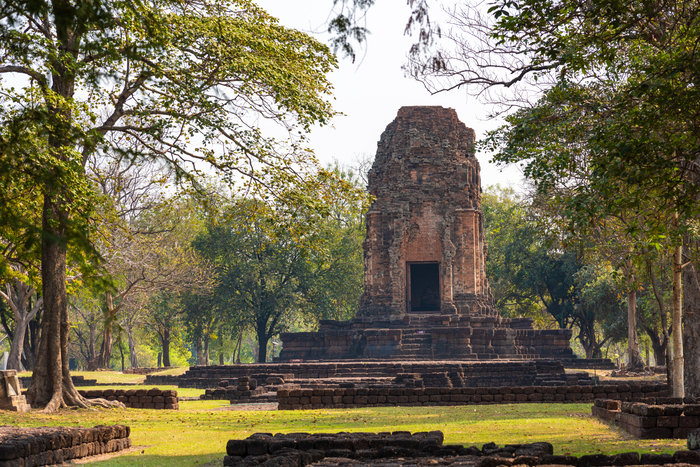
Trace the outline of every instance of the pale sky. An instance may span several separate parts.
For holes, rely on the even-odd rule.
[[[348,59],[339,58],[339,69],[331,74],[330,79],[334,86],[334,108],[345,115],[336,117],[328,126],[314,129],[309,138],[309,144],[324,164],[336,159],[343,163],[349,164],[361,154],[374,155],[380,135],[388,124],[394,119],[400,107],[411,105],[437,105],[454,108],[462,122],[475,130],[477,139],[483,137],[487,131],[497,126],[495,122],[487,120],[488,110],[475,99],[466,95],[465,91],[454,91],[431,96],[420,83],[404,76],[401,67],[406,62],[406,54],[414,40],[402,34],[410,12],[404,0],[381,0],[368,11],[366,27],[371,31],[365,50],[358,50],[355,65]],[[324,25],[329,15],[333,0],[255,0],[256,3],[286,26],[312,33],[325,30]],[[482,170],[482,186],[496,184],[517,186],[521,183],[522,175],[516,167],[502,169],[488,162],[490,157],[484,154],[477,154]],[[327,42],[329,36],[325,34],[314,34],[320,41]]]

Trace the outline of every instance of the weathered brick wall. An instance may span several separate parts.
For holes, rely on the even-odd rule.
[[[112,401],[116,400],[122,402],[129,408],[158,409],[175,410],[179,410],[179,401],[177,391],[173,390],[161,390],[157,388],[151,389],[131,389],[127,390],[121,389],[87,390],[80,390],[79,393],[88,399],[99,398],[103,398]]]
[[[681,439],[687,438],[690,431],[700,428],[700,404],[694,403],[683,404],[683,399],[677,398],[659,398],[649,397],[640,402],[629,401],[623,402],[613,399],[596,399],[592,408],[593,415],[604,420],[613,421],[619,426],[638,438],[645,439],[668,439],[672,438]]]
[[[319,467],[388,465],[429,465],[482,467],[555,465],[582,467],[660,465],[700,465],[700,451],[678,451],[673,454],[640,454],[635,452],[607,455],[600,453],[580,456],[554,455],[552,443],[540,442],[500,446],[493,442],[483,445],[481,449],[475,446],[445,445],[443,433],[439,431],[416,433],[398,431],[391,433],[305,433],[271,434],[257,433],[244,440],[230,440],[226,447],[227,454],[222,465],[226,467],[261,465],[292,466],[304,466],[312,464]]]
[[[586,375],[566,375],[562,364],[558,360],[544,359],[542,360],[514,361],[461,362],[457,361],[341,362],[307,363],[279,363],[231,365],[193,366],[183,375],[172,379],[164,380],[156,375],[147,375],[146,384],[177,384],[181,387],[192,387],[204,389],[218,387],[221,380],[234,380],[247,376],[262,382],[273,376],[279,376],[286,382],[294,382],[304,379],[319,381],[334,378],[394,378],[401,373],[428,374],[446,372],[450,375],[456,375],[453,385],[459,380],[459,386],[477,387],[542,385],[566,382],[569,376],[579,381],[589,380]]]
[[[479,164],[473,153],[474,131],[460,122],[455,110],[439,107],[401,107],[396,118],[382,133],[368,183],[369,192],[376,197],[367,215],[367,235],[363,246],[365,253],[365,291],[361,299],[361,316],[371,317],[402,316],[411,311],[407,302],[408,262],[433,262],[439,265],[440,289],[432,291],[439,295],[439,309],[429,311],[446,313],[497,315],[484,272],[485,247],[481,203]]]
[[[540,386],[518,387],[464,388],[353,388],[285,390],[278,390],[279,410],[300,410],[328,408],[345,408],[387,406],[444,406],[513,403],[549,403],[553,402],[572,403],[592,402],[597,398],[604,398],[628,401],[649,397],[657,397],[666,393],[667,385],[632,386],[625,384],[619,385],[585,386]]]
[[[124,369],[123,374],[131,374],[146,375],[157,372],[167,370],[173,367],[148,367],[146,368],[130,368]]]
[[[131,444],[129,427],[121,424],[111,426],[98,426],[90,428],[56,427],[24,428],[5,426],[0,427],[0,467],[10,467],[59,465],[72,460],[94,455],[105,454],[129,448]]]
[[[405,461],[414,458],[420,458],[426,465],[438,463],[429,461],[431,457],[440,457],[443,466],[446,458],[460,456],[520,459],[546,458],[553,453],[552,445],[546,442],[526,444],[510,445],[500,448],[493,443],[486,445],[480,450],[475,446],[443,445],[444,435],[441,431],[421,432],[412,434],[407,431],[398,431],[391,433],[322,433],[316,434],[300,433],[278,434],[274,435],[257,433],[244,440],[230,440],[226,447],[227,455],[224,459],[224,466],[255,465],[266,463],[265,465],[308,465],[330,457],[334,463],[344,459],[354,459],[363,460],[371,464],[373,460],[399,458]]]
[[[99,385],[96,379],[86,379],[81,375],[78,376],[74,375],[70,377],[75,387],[86,386],[92,386]],[[32,379],[29,375],[25,377],[19,377],[21,383],[24,388],[28,388],[32,383]]]

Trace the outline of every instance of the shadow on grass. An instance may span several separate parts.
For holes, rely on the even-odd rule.
[[[132,454],[118,455],[109,459],[98,461],[85,462],[91,466],[102,467],[206,467],[218,467],[222,465],[225,454],[223,451],[220,455],[186,455],[174,456],[164,455]]]

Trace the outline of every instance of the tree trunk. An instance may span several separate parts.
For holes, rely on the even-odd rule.
[[[8,334],[12,340],[7,365],[7,369],[21,370],[21,363],[23,350],[25,346],[25,342],[28,342],[27,335],[27,329],[31,321],[37,314],[44,299],[39,298],[29,312],[27,309],[31,302],[31,297],[34,293],[34,288],[16,279],[14,287],[10,284],[6,284],[6,293],[0,291],[0,295],[8,304],[13,312],[15,324],[13,332]]]
[[[587,359],[591,359],[593,354],[593,343],[586,341],[581,341],[583,347],[585,352],[586,356]]]
[[[240,356],[242,349],[242,341],[243,333],[242,328],[240,331],[239,329],[239,334],[237,344],[237,346],[235,350],[236,354],[235,362],[236,364],[240,364],[241,363]]]
[[[94,361],[97,357],[95,348],[96,338],[96,326],[95,322],[89,323],[89,331],[88,354],[88,362]]]
[[[169,356],[170,348],[170,332],[167,327],[163,332],[161,337],[161,341],[163,358],[163,367],[170,367],[170,354]]]
[[[209,335],[205,335],[204,340],[204,348],[203,357],[204,363],[205,365],[209,365],[210,360],[210,356],[209,349],[210,339]]]
[[[683,271],[684,280],[683,285],[684,341],[683,345],[687,353],[688,357],[685,362],[684,368],[685,372],[685,394],[694,397],[700,397],[700,275],[698,269],[694,264],[689,264]]]
[[[201,336],[196,338],[195,347],[196,352],[197,364],[201,366],[204,365],[203,347],[202,342],[202,338]]]
[[[131,368],[138,368],[139,366],[135,346],[135,342],[133,336],[133,331],[131,326],[127,325],[126,327],[128,342],[130,357],[130,362]]]
[[[659,290],[652,263],[649,259],[647,262],[647,268],[652,282],[652,286],[655,297],[659,306],[659,311],[663,336],[663,350],[664,352],[663,359],[659,360],[655,352],[657,366],[662,361],[666,366],[667,384],[671,387],[673,387],[673,379],[672,374],[673,366],[672,364],[669,346],[670,339],[669,330],[667,319],[667,315],[662,297]]]
[[[106,304],[106,312],[104,320],[103,335],[102,345],[100,354],[96,360],[94,369],[108,369],[110,365],[113,349],[113,343],[112,328],[115,318],[116,311],[115,311],[112,293],[108,292],[105,294]]]
[[[242,327],[239,331],[238,339],[234,353],[236,354],[235,363],[237,364],[241,364],[240,355],[242,348],[242,342],[243,332]]]
[[[25,369],[29,371],[33,370],[37,358],[40,334],[41,312],[39,312],[33,319],[29,321],[25,335],[25,342],[22,351],[20,355],[22,363]]]
[[[64,224],[66,220],[58,202],[54,202],[49,191],[44,197],[43,218],[42,259],[41,270],[43,288],[44,308],[37,361],[33,372],[32,383],[27,392],[27,401],[34,407],[43,407],[45,412],[54,412],[63,407],[74,406],[85,408],[91,405],[114,406],[124,406],[119,401],[109,402],[103,399],[88,400],[79,394],[73,384],[69,369],[68,343],[69,329],[66,282],[66,257]]]
[[[15,320],[15,327],[9,355],[7,363],[7,370],[13,369],[19,371],[21,370],[21,354],[24,343],[26,330],[28,323],[25,317],[23,317]]]
[[[661,366],[661,363],[665,365],[666,345],[664,341],[663,342],[663,337],[658,335],[659,334],[648,329],[647,333],[650,338],[652,346],[653,353],[656,366]]]
[[[264,329],[261,333],[259,329],[257,334],[258,338],[258,358],[257,363],[266,363],[267,352],[267,347],[268,339]]]
[[[685,397],[684,372],[684,355],[682,317],[683,309],[682,256],[682,246],[674,248],[673,263],[673,299],[672,322],[673,356],[673,369],[672,374],[673,378],[672,397]],[[693,351],[698,351],[697,346]]]
[[[629,361],[628,370],[637,371],[644,368],[644,364],[639,350],[636,313],[636,290],[632,289],[627,293],[628,340],[628,347]],[[632,286],[635,284],[631,283],[629,284]]]

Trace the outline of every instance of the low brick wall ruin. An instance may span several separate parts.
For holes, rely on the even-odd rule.
[[[73,383],[75,387],[88,386],[92,386],[99,385],[96,379],[86,379],[81,375],[72,375],[71,378]],[[23,387],[27,388],[31,385],[32,381],[32,376],[23,376],[19,378]]]
[[[315,434],[301,433],[279,434],[274,435],[257,433],[244,440],[230,440],[226,447],[227,455],[224,459],[223,466],[234,466],[255,465],[269,462],[265,465],[308,465],[330,457],[335,460],[346,459],[371,460],[373,465],[382,459],[468,456],[475,458],[486,456],[509,458],[543,458],[552,454],[552,445],[548,443],[538,443],[507,446],[503,448],[493,445],[485,445],[483,451],[474,446],[448,445],[443,444],[444,437],[441,431],[422,432],[412,434],[406,430],[390,433],[341,433],[333,434],[323,433]]]
[[[678,451],[673,454],[642,454],[630,452],[613,455],[595,454],[579,456],[553,455],[553,445],[547,442],[499,446],[494,443],[486,443],[480,450],[477,446],[445,445],[443,433],[439,431],[416,433],[399,431],[391,433],[309,433],[269,434],[257,433],[244,440],[230,440],[226,447],[227,454],[222,465],[226,467],[251,466],[255,465],[304,466],[312,464],[316,467],[354,466],[359,467],[383,465],[394,467],[398,465],[426,465],[492,467],[553,465],[584,467],[651,465],[700,464],[700,451]]]
[[[551,402],[574,403],[591,402],[598,398],[614,399],[628,401],[667,395],[667,385],[624,385],[582,386],[539,386],[517,387],[467,388],[352,388],[281,390],[277,392],[279,410],[300,410],[328,408],[345,408],[387,406],[441,406],[511,403],[528,403]]]
[[[119,401],[125,404],[129,408],[158,409],[175,410],[179,410],[179,399],[175,390],[161,390],[157,388],[151,389],[131,389],[127,390],[121,389],[87,390],[80,390],[79,393],[88,399],[103,398],[110,401]]]
[[[588,373],[572,374],[565,374],[564,367],[559,361],[548,359],[522,361],[490,361],[480,362],[458,361],[373,361],[279,363],[200,366],[193,366],[185,374],[178,376],[150,375],[146,377],[145,384],[176,384],[182,388],[197,388],[201,389],[216,388],[221,380],[234,380],[244,376],[263,381],[270,377],[280,377],[286,382],[298,383],[302,380],[308,380],[301,385],[314,384],[326,385],[329,380],[349,379],[361,379],[366,382],[373,383],[394,378],[401,374],[422,374],[447,373],[453,386],[466,387],[523,386],[542,385],[583,384],[593,384]]]
[[[56,427],[24,428],[7,426],[0,427],[0,467],[19,467],[30,466],[61,465],[65,462],[90,456],[116,452],[131,447],[130,427],[122,425],[98,426],[90,428]]]
[[[149,367],[147,368],[129,368],[123,370],[123,374],[128,374],[147,375],[149,374],[167,370],[173,367]]]
[[[298,385],[289,384],[284,382],[281,378],[269,378],[265,381],[266,385],[259,385],[256,379],[247,377],[241,377],[234,381],[224,380],[220,382],[218,387],[213,389],[206,389],[204,394],[200,396],[200,400],[229,400],[231,404],[260,403],[277,403],[277,398],[276,392],[280,389],[299,389]]]
[[[641,439],[680,439],[687,438],[690,432],[700,427],[700,404],[694,403],[683,403],[683,399],[677,398],[647,398],[642,402],[623,402],[612,399],[596,399],[592,408],[592,415],[604,420],[613,422],[634,436]]]
[[[617,369],[617,367],[609,358],[593,358],[589,359],[583,358],[572,358],[570,359],[562,359],[560,360],[565,368],[574,369],[589,369],[612,370]]]

